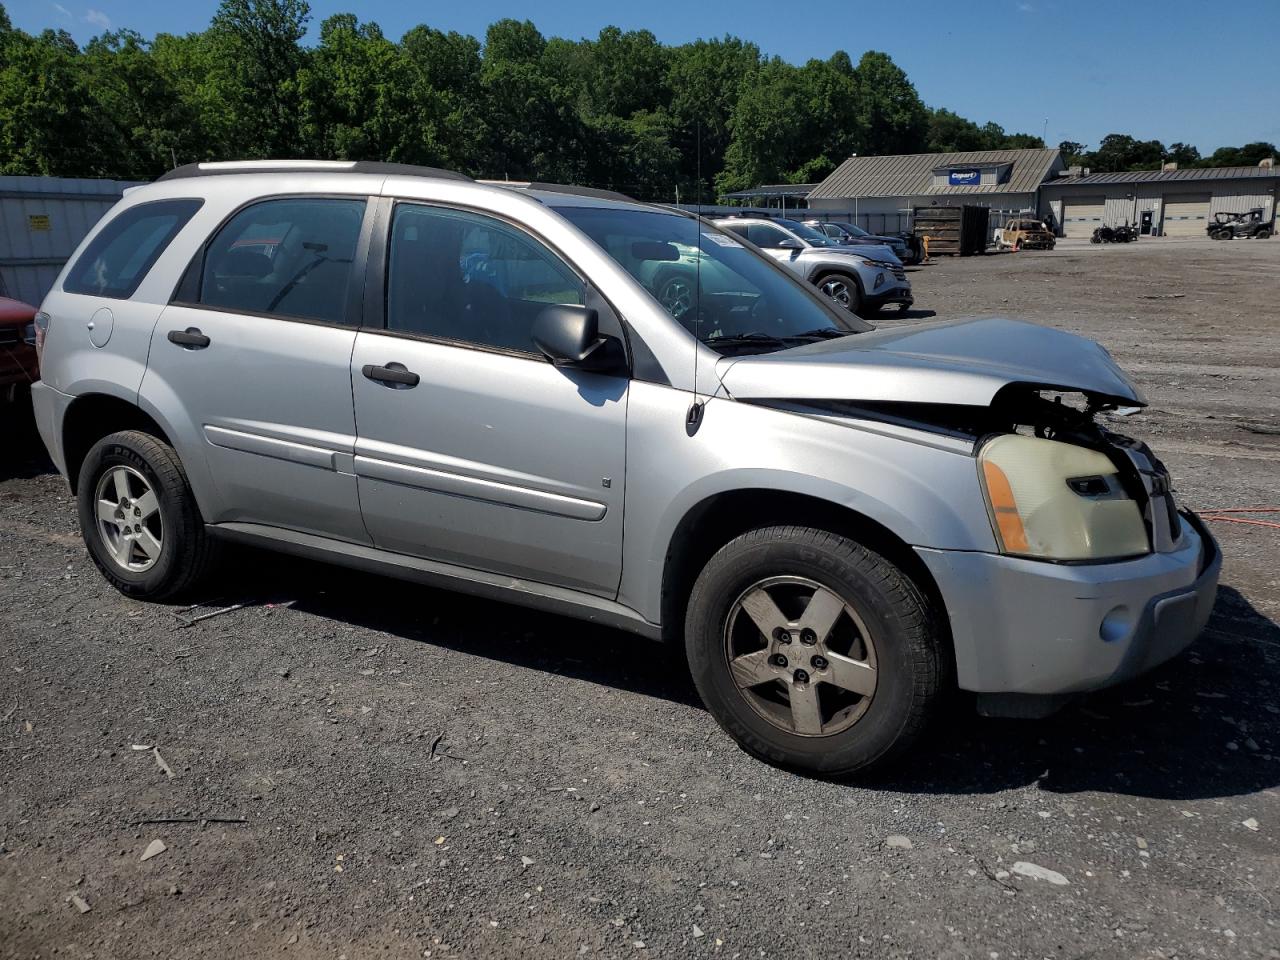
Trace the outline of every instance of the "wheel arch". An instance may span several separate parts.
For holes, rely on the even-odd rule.
[[[950,669],[954,671],[955,660],[943,596],[931,572],[907,542],[879,521],[849,507],[808,494],[764,488],[746,488],[711,494],[688,510],[674,528],[665,557],[661,589],[661,620],[664,640],[678,643],[682,635],[686,610],[694,582],[709,559],[726,543],[751,529],[768,526],[791,525],[815,527],[850,538],[887,558],[916,583],[931,605]]]
[[[169,434],[157,420],[134,403],[116,395],[95,392],[78,395],[69,405],[62,423],[62,442],[67,478],[73,491],[77,486],[80,469],[86,456],[93,445],[107,435],[123,430],[141,430],[172,446]]]

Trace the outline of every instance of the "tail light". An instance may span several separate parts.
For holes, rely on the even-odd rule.
[[[51,316],[47,312],[41,311],[36,313],[32,324],[30,324],[25,332],[29,332],[28,342],[34,343],[37,353],[37,358],[41,360],[45,340],[51,320]]]

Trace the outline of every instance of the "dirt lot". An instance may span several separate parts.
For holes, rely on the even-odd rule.
[[[123,957],[620,956],[1013,958],[1280,957],[1280,530],[1216,523],[1226,556],[1223,590],[1207,635],[1188,653],[1150,676],[1037,723],[977,719],[959,703],[908,761],[871,783],[820,783],[777,771],[740,754],[697,704],[688,681],[648,643],[579,624],[289,560],[249,554],[208,602],[248,606],[185,630],[171,608],[130,602],[104,586],[80,547],[71,499],[35,454],[0,468],[0,843],[0,957]],[[1280,505],[1280,240],[1221,244],[1167,241],[944,261],[913,273],[919,305],[943,316],[1001,313],[1097,337],[1142,381],[1153,407],[1124,425],[1165,455],[1184,501],[1195,508]],[[1008,872],[1023,861],[1061,873],[1065,886]],[[142,862],[155,839],[168,849]]]

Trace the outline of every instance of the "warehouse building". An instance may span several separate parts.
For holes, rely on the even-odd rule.
[[[874,233],[890,233],[909,229],[912,210],[917,207],[976,205],[990,208],[993,223],[1011,216],[1040,211],[1040,186],[1066,172],[1058,149],[1022,149],[910,155],[851,157],[808,194],[806,202],[815,215],[850,221]]]
[[[1108,173],[1073,172],[1043,184],[1041,211],[1060,227],[1060,236],[1088,238],[1096,227],[1136,223],[1144,234],[1206,237],[1206,227],[1217,212],[1242,213],[1261,206],[1265,221],[1275,217],[1277,188],[1280,178],[1274,166],[1178,169],[1171,163],[1161,170]]]

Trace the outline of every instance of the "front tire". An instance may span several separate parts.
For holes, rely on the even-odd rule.
[[[859,314],[862,304],[862,296],[858,281],[854,278],[844,274],[834,273],[823,276],[818,282],[819,289],[839,306],[851,313]]]
[[[211,563],[213,544],[207,535],[182,464],[171,447],[149,434],[132,430],[113,433],[92,446],[80,469],[77,488],[79,517],[83,536],[91,558],[108,581],[122,593],[139,599],[161,600],[183,593],[197,582]]]
[[[940,638],[927,599],[912,579],[885,557],[846,537],[807,527],[783,526],[753,530],[728,543],[712,557],[693,586],[685,622],[687,656],[695,685],[714,718],[744,750],[769,763],[807,773],[831,776],[846,775],[882,762],[903,750],[917,737],[935,711],[942,692],[945,669]]]

